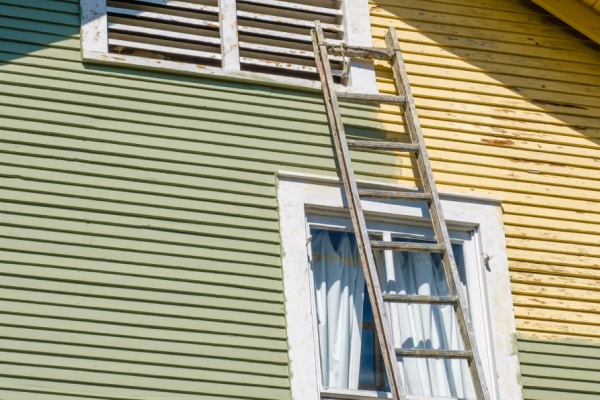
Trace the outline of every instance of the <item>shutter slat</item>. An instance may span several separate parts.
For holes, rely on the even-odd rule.
[[[295,3],[285,1],[273,0],[238,0],[238,3],[243,3],[254,4],[262,6],[270,6],[285,9],[295,10],[318,14],[338,16],[342,16],[342,11],[337,9],[319,7]]]
[[[115,39],[109,39],[109,45],[114,46],[121,46],[123,47],[149,51],[158,53],[173,54],[207,59],[216,60],[221,60],[221,54],[194,50],[182,49],[165,46],[156,45]]]
[[[238,18],[243,18],[251,20],[266,22],[276,24],[280,24],[289,25],[306,28],[310,29],[314,27],[314,21],[296,19],[263,14],[254,12],[240,11],[238,9],[237,14]],[[322,29],[338,33],[339,32],[343,32],[343,29],[341,25],[333,24],[322,23]]]
[[[281,47],[260,44],[240,41],[239,44],[241,49],[246,49],[254,51],[265,52],[289,55],[295,57],[301,57],[309,59],[314,59],[314,52]],[[342,57],[331,57],[328,59],[335,61],[342,61]]]
[[[255,58],[245,57],[240,57],[240,63],[270,68],[275,68],[287,70],[292,70],[301,72],[312,73],[317,73],[316,67],[294,64],[276,61],[264,60]],[[338,70],[333,70],[332,73],[335,76],[341,76],[342,72]]]
[[[217,22],[198,19],[170,15],[151,12],[134,10],[111,7],[107,7],[107,13],[112,14],[142,19],[178,23],[201,27],[205,27],[219,29],[219,23]]]
[[[282,38],[282,32],[280,31],[265,29],[239,25],[238,28],[238,32],[243,33],[276,38]],[[310,35],[305,35],[285,32],[285,39],[290,40],[301,42],[312,43],[312,39]],[[328,39],[327,42],[328,44],[337,45],[341,45],[343,41],[334,39]]]
[[[217,45],[221,45],[221,40],[218,38],[203,36],[163,30],[148,28],[132,25],[128,25],[116,23],[109,23],[108,27],[111,31],[115,31],[127,33],[135,33],[156,36],[158,37],[179,40]]]
[[[170,8],[186,10],[200,11],[213,13],[218,15],[219,11],[218,7],[180,1],[170,0],[136,0],[130,3],[134,4],[138,4],[142,5],[144,4],[151,5],[166,6]]]

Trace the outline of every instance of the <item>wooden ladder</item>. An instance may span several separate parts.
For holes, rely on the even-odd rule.
[[[387,48],[354,47],[345,45],[331,45],[326,42],[321,25],[317,20],[312,33],[317,70],[320,76],[327,113],[359,251],[368,291],[372,306],[377,334],[393,399],[406,400],[403,378],[400,373],[397,357],[443,358],[464,359],[468,362],[476,395],[479,400],[490,400],[490,394],[486,382],[469,315],[466,295],[463,291],[439,197],[419,122],[404,63],[394,28],[390,27],[385,37]],[[388,319],[383,302],[393,302],[427,304],[453,304],[465,350],[397,349],[394,345]],[[382,293],[372,249],[440,253],[451,296],[391,295]],[[375,241],[369,238],[361,202],[361,198],[427,202],[437,243],[433,244]],[[377,150],[407,152],[415,156],[422,185],[422,192],[409,192],[398,190],[358,190],[350,157],[349,148],[361,150]],[[344,129],[338,100],[365,104],[374,103],[394,104],[402,107],[411,140],[410,144],[364,140],[347,140]],[[381,95],[336,93],[329,59],[330,55],[355,58],[387,60],[391,62],[396,85],[399,95]]]

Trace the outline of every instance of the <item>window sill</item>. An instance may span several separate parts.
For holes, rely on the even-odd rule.
[[[82,51],[82,61],[90,63],[117,65],[142,69],[159,70],[164,72],[215,78],[240,81],[244,83],[270,85],[310,91],[321,91],[321,82],[305,79],[235,70],[229,70],[221,68],[173,61],[146,58],[128,55],[124,55],[93,51]],[[345,93],[358,93],[373,94],[377,93],[376,88],[354,87],[349,86],[337,85],[338,92]]]
[[[360,390],[337,389],[332,389],[329,388],[321,390],[321,400],[339,400],[343,399],[354,400],[360,400],[383,399],[392,399],[391,393],[384,392],[368,391]]]
[[[282,250],[282,263],[290,364],[292,395],[294,399],[367,399],[388,398],[381,394],[369,397],[363,391],[355,391],[343,397],[328,390],[321,392],[318,365],[318,346],[315,325],[305,321],[313,321],[309,259],[307,241],[309,233],[307,223],[310,214],[347,217],[345,198],[339,178],[279,171],[278,175],[278,197]],[[477,269],[486,275],[482,282],[490,307],[490,328],[485,331],[494,333],[483,335],[490,345],[488,357],[495,367],[491,374],[495,378],[490,382],[494,399],[522,399],[522,389],[519,383],[519,366],[513,340],[516,331],[510,291],[510,278],[505,244],[501,203],[499,199],[487,197],[443,194],[441,199],[444,215],[451,229],[462,230],[477,230],[477,257],[481,257],[480,265],[484,265],[484,256],[489,256],[484,268]],[[373,222],[411,224],[418,227],[421,220],[430,223],[428,212],[422,206],[412,203],[367,201],[363,201],[363,208]],[[372,182],[359,182],[360,188],[384,188],[390,185]],[[426,398],[415,396],[410,400],[423,400]],[[347,397],[356,394],[364,397]],[[485,324],[489,321],[480,321]]]
[[[321,390],[321,400],[361,400],[384,399],[392,399],[391,393],[383,392],[356,390],[334,389],[329,388]],[[429,397],[406,395],[407,400],[458,400],[453,397]]]

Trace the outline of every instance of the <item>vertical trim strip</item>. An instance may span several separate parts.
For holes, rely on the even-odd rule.
[[[343,0],[342,8],[343,12],[343,23],[345,35],[344,40],[349,46],[372,47],[372,43],[370,17],[368,2],[364,0]],[[355,59],[350,61],[349,72],[349,80],[346,85],[354,92],[359,93],[370,93],[377,94],[379,92],[376,86],[376,78],[374,65],[372,61],[368,60],[359,60]]]
[[[236,2],[229,0],[219,0],[219,8],[220,30],[221,41],[222,63],[222,68],[229,70],[240,70],[239,49]]]
[[[95,52],[108,53],[108,30],[107,25],[106,0],[81,0],[81,46],[82,52]]]

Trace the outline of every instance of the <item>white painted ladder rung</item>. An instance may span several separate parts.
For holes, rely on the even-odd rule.
[[[396,355],[399,356],[413,358],[433,358],[456,359],[464,359],[471,360],[473,357],[472,352],[464,350],[448,350],[426,349],[396,349]]]
[[[384,301],[388,302],[399,303],[424,304],[455,304],[457,300],[457,297],[447,296],[434,296],[418,295],[396,294],[388,294],[384,293],[383,296]]]
[[[348,102],[363,104],[387,104],[398,105],[402,106],[406,104],[406,99],[404,96],[384,95],[366,94],[344,93],[337,93],[338,100]]]
[[[392,49],[367,47],[349,46],[343,44],[338,46],[327,45],[327,50],[331,55],[340,56],[345,56],[353,58],[391,60],[396,55],[396,51]]]
[[[386,250],[399,251],[420,252],[441,253],[445,253],[445,245],[442,244],[424,243],[404,242],[376,241],[371,241],[371,246],[373,249]]]
[[[368,140],[347,140],[348,147],[352,149],[359,150],[366,150],[389,151],[401,151],[413,153],[417,153],[419,150],[419,146],[415,144],[409,143],[387,142],[376,141]]]
[[[430,193],[414,192],[407,192],[388,190],[359,190],[359,194],[361,198],[380,199],[400,200],[413,201],[429,201],[432,199],[432,195]]]

